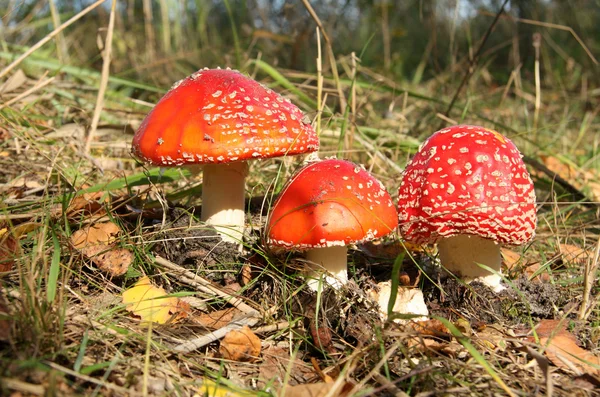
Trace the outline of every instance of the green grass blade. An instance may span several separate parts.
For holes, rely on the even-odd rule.
[[[59,241],[54,230],[55,229],[51,229],[53,246],[53,250],[50,268],[47,281],[47,301],[50,303],[54,302],[56,295],[58,278],[60,269],[60,265],[61,249]]]

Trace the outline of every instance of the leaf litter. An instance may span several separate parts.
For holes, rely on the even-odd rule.
[[[65,317],[66,342],[82,348],[63,351],[54,365],[77,362],[79,353],[84,356],[80,369],[66,381],[53,379],[68,391],[89,392],[95,387],[140,390],[144,376],[157,381],[150,394],[171,393],[170,382],[201,395],[254,395],[257,388],[272,390],[287,395],[342,395],[364,380],[362,392],[382,395],[381,390],[411,390],[416,393],[482,394],[502,391],[472,359],[471,354],[457,337],[433,319],[403,324],[380,321],[376,306],[365,293],[379,282],[388,282],[394,257],[406,250],[393,241],[377,242],[351,250],[353,284],[341,291],[326,290],[319,298],[305,290],[296,258],[274,258],[261,246],[260,223],[256,223],[244,257],[214,237],[214,232],[197,220],[194,196],[182,194],[175,207],[163,193],[181,193],[199,181],[185,177],[166,182],[146,177],[147,185],[140,189],[123,184],[109,192],[84,193],[50,207],[51,222],[74,232],[60,241],[62,265],[66,267],[71,249],[99,268],[74,273],[63,279],[69,316]],[[435,271],[435,251],[410,246],[399,280],[400,285],[421,288],[432,315],[446,319],[493,364],[510,387],[532,394],[547,386],[536,377],[537,369],[529,363],[533,355],[521,353],[524,342],[546,355],[552,364],[555,395],[567,395],[577,389],[569,381],[582,374],[597,375],[597,312],[585,323],[577,323],[572,315],[577,305],[577,267],[591,257],[584,240],[572,236],[553,246],[540,238],[529,250],[505,252],[504,259],[512,285],[498,296],[477,283],[466,286],[451,279],[441,279]],[[27,233],[15,233],[15,228],[30,223],[36,227],[47,196],[66,197],[93,184],[121,179],[134,169],[127,152],[130,138],[125,133],[109,144],[116,134],[98,135],[95,155],[117,158],[127,166],[124,175],[117,166],[105,177],[89,161],[78,170],[71,160],[83,157],[66,141],[81,134],[77,102],[65,107],[66,124],[47,119],[33,123],[49,138],[65,141],[63,149],[34,140],[27,165],[13,160],[20,149],[12,143],[15,135],[22,133],[18,125],[1,127],[3,160],[2,193],[16,220],[0,227],[0,263],[9,271],[0,290],[0,339],[21,347],[50,334],[20,325],[18,313],[27,310],[17,284],[21,273],[27,273],[30,256],[43,265],[44,259],[32,256],[37,243]],[[244,315],[223,297],[183,281],[175,272],[155,265],[157,255],[205,278],[213,286],[253,307],[261,316],[250,326],[237,324]],[[238,328],[187,354],[174,352],[174,346],[233,325]],[[567,178],[582,180],[578,187],[595,189],[596,171],[561,168],[548,160],[545,165]],[[70,161],[56,163],[49,179],[42,173],[28,171],[32,164],[54,158],[62,149]],[[15,95],[32,83],[18,70],[5,85],[8,94]],[[44,115],[54,111],[40,96],[31,103],[32,110]],[[279,163],[272,162],[263,167],[263,181],[275,180]],[[29,383],[48,384],[46,372],[26,371]],[[122,297],[122,301],[97,308],[93,303],[102,296]],[[162,325],[151,329],[151,349],[143,350],[149,322]],[[191,294],[196,300],[193,311],[183,299],[173,296],[178,293]],[[21,368],[9,363],[4,373],[16,378]],[[362,162],[385,173],[378,161],[362,158]],[[385,174],[384,181],[393,192],[395,176]],[[529,336],[531,325],[537,324],[538,342]],[[147,374],[142,369],[145,353],[152,364]],[[127,204],[121,207],[109,198],[114,193]],[[563,216],[581,216],[585,221],[588,214],[573,210]],[[79,99],[94,102],[83,89]],[[260,210],[250,214],[253,220],[261,220]],[[130,131],[129,121],[115,131]],[[51,309],[40,320],[51,322]],[[79,186],[80,173],[90,180]],[[228,378],[226,387],[213,379]],[[26,317],[41,312],[37,306]],[[67,373],[68,365],[57,372]],[[553,231],[545,227],[545,237]],[[129,247],[136,244],[136,255]]]

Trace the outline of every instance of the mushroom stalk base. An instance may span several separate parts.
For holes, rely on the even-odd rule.
[[[334,247],[316,248],[306,251],[305,258],[311,262],[307,271],[307,284],[312,291],[318,292],[321,276],[323,279],[323,283],[329,284],[333,288],[338,289],[348,282],[347,265],[347,252],[348,250],[346,246],[332,246]]]
[[[248,173],[248,164],[244,161],[227,164],[209,164],[204,166],[203,171],[202,210],[201,219],[215,228],[224,241],[241,244],[243,236],[245,221],[244,201],[245,195],[245,178]]]
[[[497,292],[505,288],[500,284],[501,278],[499,274],[501,271],[501,255],[500,246],[491,240],[471,235],[458,235],[451,237],[442,239],[438,243],[439,258],[442,265],[449,271],[458,276],[462,276],[465,282],[470,282],[476,280],[481,282],[487,285]],[[498,273],[496,274],[492,273],[478,266],[478,264],[485,265]]]

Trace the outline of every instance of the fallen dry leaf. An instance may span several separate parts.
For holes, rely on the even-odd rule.
[[[222,328],[228,324],[236,317],[243,314],[239,309],[234,307],[207,313],[203,313],[193,319],[201,325],[211,330]]]
[[[239,330],[233,330],[226,334],[220,344],[219,351],[222,357],[229,360],[244,362],[252,362],[257,360],[261,350],[261,341],[252,331],[248,326],[245,326]]]
[[[233,390],[225,386],[210,379],[204,378],[202,384],[197,390],[193,397],[251,397],[257,395],[249,391],[241,390]]]
[[[536,332],[539,338],[539,342],[541,347],[545,348],[544,353],[553,364],[564,370],[576,372],[578,375],[585,374],[596,375],[600,374],[600,358],[577,345],[577,338],[566,329],[567,321],[559,320],[542,320],[536,328]],[[533,336],[527,339],[531,342],[535,341]]]
[[[335,383],[328,383],[320,382],[322,383],[303,384],[292,386],[288,386],[280,395],[280,397],[323,397],[328,395],[332,395],[338,397],[344,397],[349,395],[349,392],[354,388],[354,384],[350,382],[344,382],[339,385]]]
[[[16,257],[18,257],[20,253],[20,246],[18,240],[9,232],[5,232],[0,238],[0,272],[6,272],[12,270],[15,262]]]
[[[73,233],[71,237],[71,244],[85,256],[94,262],[101,270],[106,272],[113,276],[120,276],[126,273],[134,258],[133,253],[125,248],[119,248],[115,246],[117,236],[120,232],[120,228],[115,224],[111,222],[105,222],[96,224],[89,225]]]
[[[584,248],[571,244],[559,244],[558,250],[561,255],[564,262],[577,265],[585,265],[590,257],[590,252]]]
[[[278,388],[282,386],[284,381],[289,385],[303,384],[321,379],[313,367],[302,360],[298,356],[290,357],[289,349],[277,346],[269,346],[261,353],[262,361],[259,367],[258,386],[265,387],[268,385]]]
[[[140,317],[143,323],[153,322],[163,324],[170,322],[175,322],[188,316],[189,312],[189,305],[175,297],[169,297],[164,289],[153,285],[148,277],[144,276],[129,289],[123,292],[122,297],[127,310]]]
[[[40,223],[27,222],[11,228],[0,226],[0,272],[4,272],[12,270],[16,257],[20,256],[21,248],[19,242],[20,237],[34,230],[41,225]]]

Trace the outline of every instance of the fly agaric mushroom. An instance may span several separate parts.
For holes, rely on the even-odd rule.
[[[339,288],[348,281],[347,270],[347,244],[366,241],[387,235],[397,227],[398,220],[391,197],[382,184],[363,168],[349,161],[328,159],[311,163],[300,169],[285,186],[273,206],[267,222],[267,242],[272,247],[289,250],[306,251],[306,258],[315,265],[309,269],[309,286],[313,291],[318,291],[320,268],[332,276],[326,275],[325,281],[335,288]]]
[[[163,167],[191,165],[203,165],[202,213],[201,219],[214,226],[224,240],[239,243],[243,234],[244,220],[244,183],[248,170],[247,160],[302,154],[319,150],[318,138],[308,120],[296,106],[270,89],[236,71],[217,69],[203,69],[176,83],[161,99],[143,121],[133,138],[132,153],[142,161]]]
[[[501,261],[500,244],[521,245],[533,239],[535,233],[536,221],[535,193],[533,183],[516,146],[507,138],[496,132],[479,126],[459,125],[438,131],[425,141],[403,172],[399,189],[398,208],[401,235],[408,241],[423,244],[437,242],[440,262],[447,270],[461,275],[468,281],[478,279],[497,291],[502,290],[500,273]],[[483,269],[479,264],[489,267],[493,272]]]

